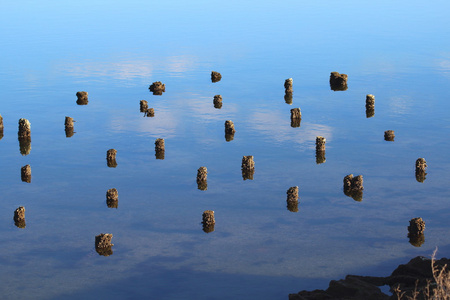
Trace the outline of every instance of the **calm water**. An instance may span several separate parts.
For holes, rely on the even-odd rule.
[[[449,2],[381,1],[363,5],[360,1],[321,1],[317,3],[298,1],[228,1],[224,3],[205,1],[176,1],[154,2],[133,0],[120,3],[84,0],[67,2],[45,1],[3,1],[0,16],[2,51],[0,78],[2,85],[0,112],[4,120],[4,135],[0,142],[0,264],[0,291],[3,299],[140,299],[283,299],[303,289],[326,288],[329,280],[342,278],[347,274],[386,276],[399,264],[417,255],[429,256],[439,246],[438,257],[450,257],[449,217],[450,213],[450,139],[450,30],[448,23]],[[364,175],[364,198],[360,203],[342,193],[342,179],[349,173]],[[410,244],[406,234],[410,218],[421,217],[426,221],[425,242],[420,248]],[[20,117],[31,121],[31,152],[27,155],[20,154],[17,126]],[[94,238],[101,233],[113,233],[113,255],[103,257],[95,251]],[[348,91],[331,91],[328,78],[332,71],[348,74]],[[255,171],[253,180],[243,180],[240,167],[243,155],[254,155]],[[299,185],[299,212],[286,209],[286,189]],[[314,138],[320,135],[326,137],[326,163],[316,164]],[[429,167],[425,182],[415,181],[414,164],[418,157],[425,157]],[[208,234],[202,231],[202,211],[215,210],[216,230]],[[199,166],[208,167],[208,190],[197,190],[196,176]],[[105,194],[110,187],[119,190],[118,208],[107,208]],[[26,208],[26,228],[15,227],[14,210],[21,205]],[[284,79],[294,78],[293,104],[284,101]],[[365,94],[375,94],[375,117],[366,118]],[[154,141],[164,137],[166,149],[164,160],[155,159]],[[302,108],[301,127],[293,128],[290,123],[290,108]],[[167,87],[162,96],[152,95],[147,88],[153,81],[162,81]],[[236,130],[233,141],[225,141],[224,120],[233,120]],[[64,116],[75,118],[75,134],[67,139],[64,130]],[[145,99],[156,112],[152,119],[139,112],[139,101]],[[117,168],[107,167],[106,150],[117,148]],[[31,183],[21,182],[20,167],[30,164],[32,171]],[[76,91],[88,91],[90,104],[82,106],[76,104]],[[222,109],[213,108],[213,95],[223,95]],[[211,83],[210,71],[219,71],[223,77],[220,82]],[[395,130],[395,142],[384,141],[385,130]]]

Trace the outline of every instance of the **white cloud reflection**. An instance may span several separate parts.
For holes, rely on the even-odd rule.
[[[292,128],[290,125],[290,115],[289,111],[285,114],[268,109],[260,110],[252,114],[249,126],[253,127],[255,131],[263,132],[272,139],[280,143],[283,142],[290,142],[298,144],[303,148],[308,149],[314,149],[316,136],[324,136],[328,141],[332,140],[332,133],[333,129],[329,126],[302,121],[300,128]]]

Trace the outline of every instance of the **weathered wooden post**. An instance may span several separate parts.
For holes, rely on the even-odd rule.
[[[153,83],[149,86],[149,90],[154,93],[152,94],[154,95],[162,95],[163,92],[165,92],[165,84],[162,84],[162,82],[158,81]]]
[[[31,125],[29,121],[27,119],[21,118],[18,123],[18,137],[20,149],[20,153],[23,155],[27,155],[30,153],[31,149]]]
[[[154,108],[146,108],[148,109],[144,112],[144,116],[147,117],[154,117],[155,115],[155,113]]]
[[[287,191],[287,209],[292,212],[298,212],[298,186],[294,186],[296,187],[290,187]]]
[[[205,233],[209,233],[214,231],[215,223],[214,211],[210,210],[207,210],[203,212],[202,216],[202,220],[203,230]]]
[[[116,168],[118,164],[117,165],[116,158],[117,150],[113,149],[109,149],[108,151],[107,149],[106,161],[107,159],[107,166],[111,168]]]
[[[427,164],[424,158],[419,158],[416,160],[415,167],[415,172],[416,180],[419,182],[424,182],[426,178],[427,172],[426,174]]]
[[[320,136],[316,136],[316,164],[320,164],[326,162],[325,153],[325,148],[326,140],[324,137]]]
[[[364,190],[363,183],[363,176],[361,175],[354,177],[353,174],[348,174],[350,175],[345,176],[343,181],[344,185],[343,184],[344,194],[347,196],[351,197],[356,201],[362,201],[363,191]]]
[[[79,105],[87,105],[88,103],[88,92],[84,91],[80,91],[76,93],[77,98],[77,102],[75,102]]]
[[[118,208],[118,193],[117,189],[113,188],[106,191],[106,202],[108,207],[111,208]]]
[[[222,76],[219,72],[213,71],[212,70],[211,76],[211,80],[213,83],[218,82],[221,80]]]
[[[388,130],[384,132],[384,137],[385,141],[394,141],[395,136],[395,132],[392,130]]]
[[[341,74],[337,72],[331,72],[330,77],[330,86],[331,90],[336,91],[344,91],[348,89],[347,83],[348,75],[346,74]]]
[[[31,182],[31,167],[30,165],[26,165],[21,168],[21,178],[22,182],[32,183]]]
[[[105,256],[109,256],[113,254],[112,248],[113,244],[111,242],[113,235],[111,234],[105,233],[107,234],[102,233],[96,236],[95,237],[95,246],[96,252],[100,255]]]
[[[226,120],[225,123],[225,138],[227,142],[231,141],[234,139],[234,135],[236,131],[234,125],[234,123],[230,120]]]
[[[284,98],[286,103],[290,105],[293,103],[293,79],[291,78],[287,79],[286,79],[284,84],[285,90],[285,94]]]
[[[15,226],[17,226],[19,228],[24,228],[26,227],[25,218],[25,209],[23,206],[19,206],[14,212],[14,218]]]
[[[253,180],[253,178],[255,170],[255,164],[253,158],[253,156],[243,156],[242,161],[242,163],[241,167],[243,180]]]
[[[165,156],[165,143],[164,139],[158,138],[155,142],[155,155],[156,159],[159,159],[164,160]]]
[[[301,119],[301,112],[300,108],[294,108],[290,110],[291,114],[291,127],[296,128],[296,127],[300,127]]]
[[[371,94],[367,94],[366,97],[366,106],[365,104],[366,112],[366,118],[370,118],[374,116],[375,112],[375,96]]]
[[[425,239],[424,237],[425,223],[422,218],[418,217],[420,218],[414,218],[409,221],[410,225],[408,227],[408,235],[409,241],[413,246],[418,247],[419,247],[424,243]]]
[[[145,112],[147,111],[148,107],[148,102],[145,100],[140,100],[140,112],[144,113]]]
[[[222,100],[223,100],[221,95],[215,95],[213,99],[213,103],[215,108],[217,109],[221,109],[222,107]]]
[[[66,138],[69,138],[73,136],[74,132],[74,122],[73,118],[66,116],[65,119],[65,130]]]
[[[196,181],[197,181],[198,189],[201,190],[207,190],[207,168],[202,166],[198,169]]]

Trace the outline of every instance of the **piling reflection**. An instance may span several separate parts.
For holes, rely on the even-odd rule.
[[[25,209],[23,206],[19,206],[14,212],[14,218],[15,226],[17,226],[19,228],[24,228],[26,227],[25,218]]]
[[[117,189],[113,188],[106,191],[106,203],[108,208],[118,208],[118,193]]]
[[[165,92],[165,84],[162,84],[162,82],[159,81],[152,83],[149,87],[150,92],[154,93],[152,94],[155,95],[162,95],[163,92]]]
[[[290,110],[291,114],[291,127],[296,128],[296,127],[300,127],[301,119],[301,112],[300,108],[294,108]]]
[[[113,149],[109,149],[108,151],[107,149],[106,161],[107,159],[107,166],[111,168],[116,168],[118,164],[117,165],[116,158],[117,150]]]
[[[348,174],[350,175],[345,176],[343,182],[343,186],[344,194],[352,198],[356,201],[360,202],[363,198],[363,176],[361,175],[354,177],[353,174]]]
[[[87,105],[88,103],[88,93],[84,91],[80,91],[76,93],[77,99],[76,103],[79,105]]]
[[[207,190],[207,168],[202,166],[198,169],[196,181],[198,186],[198,189],[203,191]]]
[[[21,155],[25,156],[29,154],[30,154],[31,150],[31,137],[27,137],[21,138],[20,137],[18,138],[19,142],[19,146]]]
[[[214,108],[219,109],[223,108],[222,107],[222,100],[223,100],[221,95],[215,95],[213,100]]]
[[[254,178],[254,174],[255,170],[254,168],[255,164],[253,158],[253,156],[243,156],[242,161],[242,163],[241,167],[243,180],[253,180]]]
[[[290,187],[287,191],[287,209],[292,212],[298,212],[298,186],[294,186],[296,187]]]
[[[425,223],[422,218],[414,218],[409,221],[410,225],[408,227],[408,236],[410,244],[416,247],[420,247],[424,244],[425,240],[424,233],[425,227]]]
[[[425,181],[427,173],[426,174],[427,164],[424,158],[419,158],[416,160],[415,167],[415,176],[417,181],[422,183]]]
[[[31,167],[30,165],[26,165],[21,168],[21,178],[22,182],[32,183],[31,182]]]
[[[107,234],[102,233],[101,234],[96,236],[95,239],[95,248],[97,253],[102,256],[109,256],[113,254],[112,246],[115,246],[111,242],[113,235],[111,234],[105,233]]]
[[[347,74],[341,74],[337,72],[331,72],[330,77],[330,86],[331,90],[336,91],[344,91],[348,89],[347,82],[348,77]]]
[[[215,223],[214,211],[210,210],[207,210],[203,212],[202,217],[202,228],[205,233],[209,233],[214,231]]]
[[[163,160],[165,159],[165,143],[164,139],[158,138],[155,142],[155,155],[156,159]]]
[[[218,82],[221,80],[222,76],[219,72],[213,71],[212,70],[211,76],[211,80],[213,83]]]
[[[317,151],[316,149],[315,159],[316,157],[316,164],[321,164],[326,162],[325,151]]]

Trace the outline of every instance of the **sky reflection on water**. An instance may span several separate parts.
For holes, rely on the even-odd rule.
[[[439,256],[449,256],[448,221],[449,176],[449,94],[450,30],[446,23],[449,3],[441,0],[426,6],[418,2],[382,2],[364,4],[355,1],[310,3],[232,2],[225,3],[168,1],[157,6],[138,0],[112,4],[101,1],[63,3],[22,1],[5,4],[0,20],[5,60],[1,61],[0,74],[4,89],[0,109],[4,122],[4,137],[0,140],[2,201],[0,205],[1,283],[3,298],[98,298],[99,294],[115,299],[146,297],[169,299],[282,299],[302,289],[325,288],[329,280],[342,278],[347,274],[386,276],[398,265],[417,255],[429,256],[437,245]],[[364,195],[359,203],[342,192],[342,179],[349,174],[364,175]],[[420,216],[426,221],[425,242],[420,248],[410,244],[407,235],[408,220]],[[31,120],[31,151],[23,157],[17,137],[17,121],[22,117]],[[113,233],[113,255],[104,258],[95,252],[94,237],[101,233]],[[329,76],[332,71],[348,74],[348,91],[330,91]],[[254,155],[255,171],[253,180],[243,180],[240,167],[243,155]],[[299,212],[287,211],[286,189],[299,185]],[[429,167],[425,182],[416,182],[413,165],[418,157],[425,157]],[[202,231],[201,218],[204,210],[215,210],[215,230],[207,234]],[[326,162],[316,165],[315,136],[326,137]],[[196,173],[200,166],[208,167],[208,190],[197,190]],[[12,213],[18,206],[26,207],[26,228],[15,227]],[[118,209],[107,208],[104,193],[113,187],[119,191]],[[365,94],[375,94],[375,116],[367,119],[365,109]],[[283,82],[293,77],[293,104],[285,104]],[[301,127],[290,127],[290,108],[302,108]],[[104,159],[107,149],[117,149],[117,168],[108,168]],[[156,80],[165,83],[166,91],[160,96],[151,95],[147,87]],[[165,138],[165,160],[155,159],[154,141]],[[236,130],[233,141],[225,141],[224,121],[233,120]],[[147,100],[156,115],[148,119],[139,110],[139,100]],[[67,139],[64,130],[64,116],[73,117],[75,134]],[[89,105],[77,106],[76,91],[89,91]],[[32,167],[32,182],[22,182],[20,168],[28,164]],[[383,132],[395,130],[395,142],[385,142]],[[221,109],[214,108],[213,97],[220,94],[224,98]],[[221,82],[211,83],[211,70],[222,73]]]

